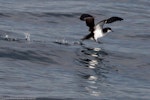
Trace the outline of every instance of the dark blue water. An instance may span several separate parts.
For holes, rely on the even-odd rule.
[[[150,13],[149,0],[120,0],[122,1],[114,0],[100,0],[96,1],[86,0],[88,1],[80,0],[8,0],[0,0],[0,43],[1,41],[0,50],[0,99],[16,99],[47,100],[56,99],[64,100],[68,99],[79,100],[83,99],[88,100],[150,100],[150,49],[150,23]],[[84,41],[84,45],[74,44],[76,42],[88,33],[88,28],[84,25],[86,24],[78,19],[82,13],[87,13],[91,14],[96,18],[96,22],[112,16],[118,16],[124,18],[123,22],[118,22],[107,25],[113,29],[113,32],[102,38],[100,40],[102,44],[95,43],[94,41]],[[30,40],[24,40],[26,32],[30,34]],[[10,38],[8,40],[4,38]]]

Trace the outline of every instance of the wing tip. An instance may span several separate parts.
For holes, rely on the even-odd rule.
[[[125,20],[123,18],[119,17],[115,17],[116,19],[120,21]]]
[[[125,20],[123,18],[119,17],[121,22],[123,20]]]

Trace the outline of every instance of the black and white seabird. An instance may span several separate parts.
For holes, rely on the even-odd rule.
[[[118,17],[113,17],[106,19],[103,20],[99,22],[95,25],[94,21],[94,17],[91,15],[87,14],[83,14],[80,16],[80,20],[85,21],[86,21],[86,24],[89,28],[90,33],[83,38],[81,39],[84,40],[89,39],[93,39],[97,42],[98,42],[97,39],[102,37],[106,35],[106,33],[112,32],[112,29],[109,27],[107,27],[103,28],[104,24],[108,24],[116,21],[119,21],[124,20],[122,18]]]

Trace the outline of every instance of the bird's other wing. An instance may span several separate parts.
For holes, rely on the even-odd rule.
[[[91,15],[87,14],[83,14],[80,16],[80,20],[85,21],[86,21],[86,25],[89,27],[89,31],[92,32],[93,32],[95,24],[94,23],[94,17]]]
[[[85,18],[92,17],[94,16],[87,14],[83,14],[80,16],[80,20],[86,21],[85,20],[87,19]]]

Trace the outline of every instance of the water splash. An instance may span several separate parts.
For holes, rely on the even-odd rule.
[[[8,41],[12,42],[13,41],[17,41],[15,42],[19,41],[17,42],[24,41],[30,41],[30,34],[28,33],[23,33],[25,34],[25,38],[24,38],[10,37],[7,33],[3,33],[5,34],[0,35],[0,40]]]
[[[28,41],[30,41],[30,33],[24,33],[25,35],[25,39]]]
[[[57,40],[52,43],[54,43],[62,45],[72,45],[70,44],[69,43],[66,39],[61,39],[63,40]]]
[[[8,39],[9,36],[5,33],[5,34],[4,38]]]

